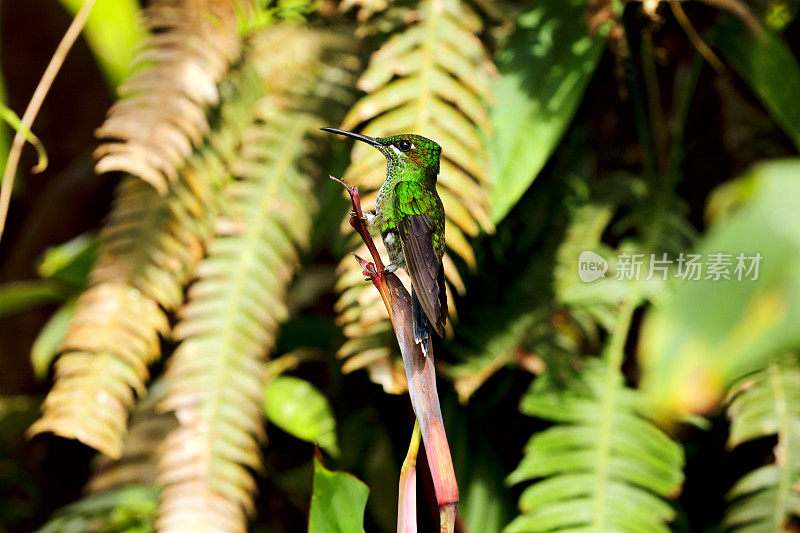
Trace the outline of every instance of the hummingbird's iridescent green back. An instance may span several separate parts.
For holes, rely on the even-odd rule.
[[[391,262],[386,269],[392,271],[399,267],[406,267],[412,282],[412,307],[415,341],[429,347],[429,331],[431,327],[442,337],[447,315],[446,287],[442,259],[445,249],[445,212],[436,188],[441,148],[437,143],[419,135],[403,134],[382,138],[377,138],[333,128],[321,128],[325,131],[354,138],[378,149],[387,159],[387,172],[385,181],[379,191],[373,225],[379,229]]]
[[[382,145],[378,147],[387,159],[387,170],[386,179],[379,191],[376,207],[377,223],[381,233],[395,231],[407,215],[425,215],[431,219],[435,229],[433,242],[437,255],[441,260],[444,250],[444,210],[436,189],[436,182],[439,171],[440,146],[432,140],[418,135],[404,134],[377,139]],[[401,149],[409,146],[405,143],[410,143],[408,150]]]

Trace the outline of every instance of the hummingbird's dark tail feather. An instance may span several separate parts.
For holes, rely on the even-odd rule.
[[[424,343],[422,347],[425,354],[427,355],[429,349],[431,325],[425,313],[412,285],[412,313],[414,332],[415,341],[417,344]]]

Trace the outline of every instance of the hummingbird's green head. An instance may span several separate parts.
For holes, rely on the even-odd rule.
[[[324,131],[351,137],[371,145],[376,148],[387,158],[388,172],[411,172],[415,175],[424,176],[434,182],[439,172],[439,161],[441,153],[441,147],[435,142],[419,135],[411,134],[402,134],[381,138],[376,138],[333,128],[320,128]]]

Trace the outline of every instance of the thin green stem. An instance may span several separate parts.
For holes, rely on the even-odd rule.
[[[96,0],[86,0],[76,15],[56,49],[38,84],[21,120],[22,126],[29,131],[49,90],[69,51],[80,34]],[[14,178],[25,140],[23,129],[18,129],[13,139],[0,186],[0,238],[2,237],[13,187]]]

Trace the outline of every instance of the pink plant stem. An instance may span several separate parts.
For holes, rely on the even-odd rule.
[[[456,513],[459,496],[452,460],[442,418],[436,384],[432,345],[426,357],[421,348],[414,340],[410,294],[396,275],[385,272],[383,264],[366,225],[357,188],[352,188],[336,178],[330,178],[341,184],[350,194],[353,206],[353,215],[350,219],[350,224],[361,236],[372,256],[373,263],[356,256],[364,274],[371,280],[380,293],[389,314],[400,348],[409,389],[409,395],[421,432],[440,510],[440,532],[449,533],[454,532]]]

